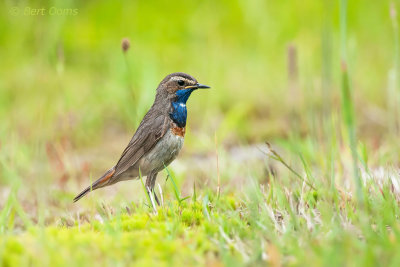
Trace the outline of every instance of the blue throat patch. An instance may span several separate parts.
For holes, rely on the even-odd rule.
[[[178,127],[186,127],[187,113],[186,103],[189,97],[194,90],[195,89],[181,89],[183,90],[179,90],[176,92],[177,100],[174,102],[172,102],[173,111],[170,114],[170,118],[176,123]]]

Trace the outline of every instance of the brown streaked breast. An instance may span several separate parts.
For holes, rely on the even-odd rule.
[[[184,137],[185,135],[185,127],[181,127],[183,128],[177,126],[173,126],[171,129],[172,133],[177,136]]]

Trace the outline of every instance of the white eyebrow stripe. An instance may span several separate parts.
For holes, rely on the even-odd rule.
[[[192,84],[193,82],[193,81],[183,77],[179,76],[174,76],[170,78],[170,81],[185,80],[187,83]]]

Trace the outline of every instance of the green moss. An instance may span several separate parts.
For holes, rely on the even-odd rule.
[[[207,251],[211,251],[215,246],[209,239],[210,230],[202,224],[204,220],[200,203],[191,203],[182,205],[174,205],[169,209],[160,209],[158,215],[150,214],[146,211],[140,211],[131,215],[123,214],[102,223],[96,220],[79,226],[67,227],[58,227],[50,226],[46,228],[35,227],[19,235],[6,236],[4,240],[4,247],[1,251],[1,257],[4,266],[18,266],[25,262],[30,262],[36,266],[41,262],[47,262],[53,265],[68,265],[67,262],[78,262],[84,264],[96,262],[96,259],[118,260],[129,262],[133,260],[147,264],[154,264],[167,263],[182,264],[188,262],[192,264],[203,262],[203,254]],[[35,258],[37,252],[43,257],[39,262]],[[199,255],[189,260],[185,255]],[[176,220],[177,216],[181,219]]]

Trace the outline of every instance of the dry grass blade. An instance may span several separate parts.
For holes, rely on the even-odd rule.
[[[146,188],[147,189],[149,193],[148,193],[153,209],[155,214],[158,214],[154,199],[153,194],[151,193],[152,191],[147,185]]]
[[[303,182],[313,189],[316,190],[316,188],[309,182],[305,179],[288,164],[285,161],[276,151],[272,149],[271,145],[267,142],[266,143],[268,150],[269,153],[267,153],[268,156],[275,160],[279,161],[297,177]]]
[[[158,182],[157,184],[159,189],[161,201],[161,206],[163,207],[164,206],[164,202],[162,189],[160,184]]]

